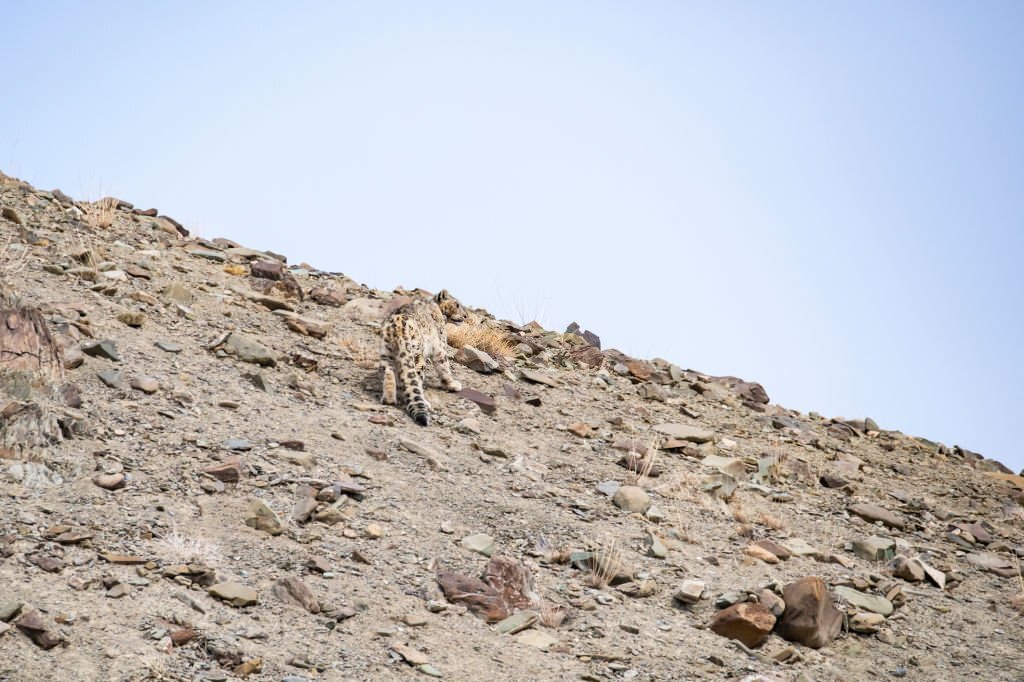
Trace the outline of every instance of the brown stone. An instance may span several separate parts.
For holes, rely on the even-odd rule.
[[[887,527],[902,529],[905,527],[905,522],[896,514],[888,510],[876,505],[867,503],[861,503],[848,506],[848,511],[870,522],[880,521]]]
[[[22,615],[14,624],[39,647],[45,650],[50,649],[62,643],[62,638],[50,631],[45,623],[37,611],[30,611]]]
[[[766,550],[774,555],[781,560],[787,560],[793,556],[791,552],[781,545],[769,539],[763,539],[752,544]]]
[[[346,303],[345,291],[336,287],[328,286],[319,286],[310,291],[309,296],[313,301],[319,304],[332,307],[340,307]]]
[[[532,574],[528,568],[510,557],[499,555],[492,558],[485,569],[484,578],[485,582],[497,591],[508,610],[512,612],[516,610],[528,608],[538,600],[538,596],[534,591]]]
[[[193,640],[195,636],[195,631],[191,628],[183,627],[171,630],[169,633],[170,638],[174,646],[182,646]]]
[[[290,576],[278,580],[271,588],[271,593],[282,602],[289,605],[303,608],[314,615],[320,612],[320,605],[314,594],[306,584],[297,577]]]
[[[481,580],[476,578],[448,571],[440,571],[437,575],[437,581],[448,602],[464,604],[475,615],[490,623],[497,623],[512,614],[505,604],[501,593]]]
[[[592,428],[584,422],[575,422],[568,427],[568,431],[581,438],[589,438],[592,434]]]
[[[227,483],[237,483],[244,476],[245,472],[243,468],[239,457],[234,456],[217,463],[209,465],[203,468],[202,472],[220,481]]]
[[[483,412],[489,415],[494,414],[497,408],[495,400],[492,396],[483,393],[475,389],[469,388],[464,388],[456,394],[458,397],[469,400],[478,405]]]
[[[771,632],[776,622],[776,618],[769,608],[759,603],[747,602],[742,602],[729,607],[718,612],[713,618],[708,627],[712,631],[721,636],[737,640],[751,648],[759,646]]]
[[[283,279],[284,267],[280,261],[258,261],[251,264],[250,269],[250,274],[254,277],[272,280],[279,280]]]
[[[823,581],[819,577],[810,576],[784,586],[783,599],[786,606],[779,623],[778,633],[786,639],[816,649],[827,645],[837,636],[842,626],[842,615],[834,605]]]

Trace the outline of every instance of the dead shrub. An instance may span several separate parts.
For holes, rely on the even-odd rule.
[[[497,360],[506,360],[514,354],[515,345],[505,333],[501,330],[483,323],[466,323],[459,325],[447,324],[447,336],[448,344],[454,348],[461,348],[465,346],[470,346],[486,353]]]
[[[360,339],[344,338],[339,340],[338,343],[347,353],[349,358],[358,366],[365,369],[371,369],[375,367],[379,364],[380,356],[380,352],[377,345]]]
[[[563,606],[546,601],[540,605],[539,616],[540,625],[552,629],[557,629],[563,624],[567,616],[567,611]]]
[[[95,229],[107,229],[112,225],[115,217],[118,205],[118,200],[112,197],[107,197],[90,204],[86,204],[86,222]]]
[[[777,516],[767,513],[760,513],[756,519],[758,524],[774,530],[782,530],[786,529],[787,525],[784,520]]]

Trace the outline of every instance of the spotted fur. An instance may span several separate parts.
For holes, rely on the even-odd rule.
[[[443,290],[431,299],[416,298],[401,304],[388,314],[381,325],[381,369],[383,376],[382,403],[397,404],[399,391],[403,394],[406,410],[417,424],[428,427],[430,421],[430,405],[424,395],[423,376],[427,359],[432,360],[444,388],[453,392],[461,391],[462,385],[453,377],[447,354],[446,319],[463,320],[466,314],[458,301]]]

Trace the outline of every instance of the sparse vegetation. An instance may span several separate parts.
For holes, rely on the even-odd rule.
[[[459,325],[447,324],[447,338],[449,345],[455,348],[470,346],[482,351],[499,360],[506,360],[514,354],[515,345],[505,333],[504,331],[482,322],[478,323],[466,323]]]
[[[365,369],[371,369],[377,366],[380,360],[380,351],[378,345],[361,339],[347,338],[343,338],[338,341],[339,345],[347,352],[349,358],[358,366]]]
[[[761,525],[774,530],[782,530],[786,529],[787,525],[780,517],[767,513],[761,513],[756,518],[756,522]]]
[[[599,589],[603,589],[610,585],[616,574],[617,569],[621,565],[620,554],[614,538],[604,542],[600,549],[594,552],[589,563],[590,571],[587,581],[590,586]]]
[[[542,626],[552,629],[557,629],[563,624],[567,616],[567,611],[563,606],[547,601],[543,601],[540,606],[539,613],[539,621]]]
[[[24,269],[28,262],[29,250],[26,246],[13,243],[13,233],[8,233],[0,246],[0,274],[7,276],[12,276],[20,272]]]
[[[112,197],[106,197],[90,204],[86,204],[86,222],[95,229],[107,229],[112,225],[116,214],[118,204],[118,200]]]
[[[214,543],[201,537],[187,537],[179,533],[177,529],[173,529],[170,533],[154,541],[154,552],[165,561],[176,564],[188,564],[197,563],[209,567],[214,567],[221,563],[222,557],[218,546]]]

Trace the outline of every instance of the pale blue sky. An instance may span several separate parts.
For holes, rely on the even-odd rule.
[[[1018,433],[1024,410],[1022,223],[1024,212],[1024,4],[1018,2],[694,3],[672,2],[371,2],[36,2],[4,6],[1,47],[0,167],[45,188],[59,187],[82,199],[112,193],[144,206],[156,206],[207,237],[224,236],[351,276],[374,287],[446,287],[464,300],[510,318],[539,316],[552,329],[576,320],[627,353],[664,357],[686,367],[762,381],[775,403],[846,417],[872,416],[883,426],[973,449],[1020,469],[1024,464]]]

